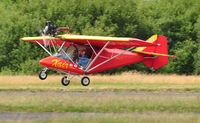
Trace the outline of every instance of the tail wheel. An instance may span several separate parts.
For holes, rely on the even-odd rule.
[[[67,76],[64,76],[61,80],[62,85],[65,86],[69,85],[70,81]]]
[[[39,77],[41,80],[45,80],[47,77],[48,76],[47,71],[44,70],[40,71],[39,76]]]
[[[90,83],[90,79],[87,77],[83,77],[81,80],[81,84],[84,86],[88,86]]]

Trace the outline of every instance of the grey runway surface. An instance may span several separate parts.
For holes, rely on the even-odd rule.
[[[55,117],[61,117],[68,116],[66,117],[79,116],[86,116],[101,115],[112,115],[112,113],[84,113],[68,112],[0,112],[0,121],[3,120],[15,120],[19,119],[28,120],[32,120],[36,119],[38,120],[42,119],[41,120],[50,118]]]
[[[140,112],[122,113],[103,113],[85,112],[0,112],[0,122],[3,121],[8,121],[6,120],[12,121],[16,121],[35,120],[45,120],[50,118],[69,117],[97,117],[95,118],[102,117],[106,117],[104,116],[110,117],[117,116],[136,116],[134,117],[141,116],[145,116],[150,117],[158,115],[177,115],[191,115],[199,117],[200,115],[200,113],[175,113],[163,112],[165,113],[157,112]]]

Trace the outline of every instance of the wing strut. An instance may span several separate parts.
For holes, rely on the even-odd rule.
[[[95,54],[96,56],[97,54],[96,52],[89,41],[87,39],[87,42]]]
[[[88,70],[99,56],[110,42],[109,41],[107,42],[106,43],[103,47],[94,58],[87,67],[85,71],[87,72]]]
[[[43,49],[51,56],[53,55],[41,44],[37,41],[34,41]]]
[[[129,51],[133,49],[134,47],[134,46],[130,48],[129,47],[126,51],[125,49],[124,51],[113,56],[99,64],[86,71],[87,72],[89,72],[102,65],[117,57],[121,55],[127,51]]]

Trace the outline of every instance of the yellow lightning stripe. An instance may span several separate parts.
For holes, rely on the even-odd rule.
[[[168,56],[170,55],[156,53],[150,52],[140,51],[136,51],[139,53],[150,55],[159,56]]]
[[[148,40],[147,38],[147,42],[152,43],[157,40],[158,36],[159,35],[155,35],[151,36]],[[138,47],[132,50],[135,52],[139,52],[143,51],[146,47]]]

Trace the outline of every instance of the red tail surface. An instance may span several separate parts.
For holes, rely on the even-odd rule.
[[[163,36],[153,35],[152,37],[147,40],[147,42],[150,42],[157,45],[158,46],[144,47],[139,47],[133,50],[134,52],[138,52],[139,53],[144,54],[144,58],[143,63],[148,67],[155,70],[160,68],[168,64],[168,57],[175,57],[173,56],[169,56],[168,53],[168,42],[165,36]]]

